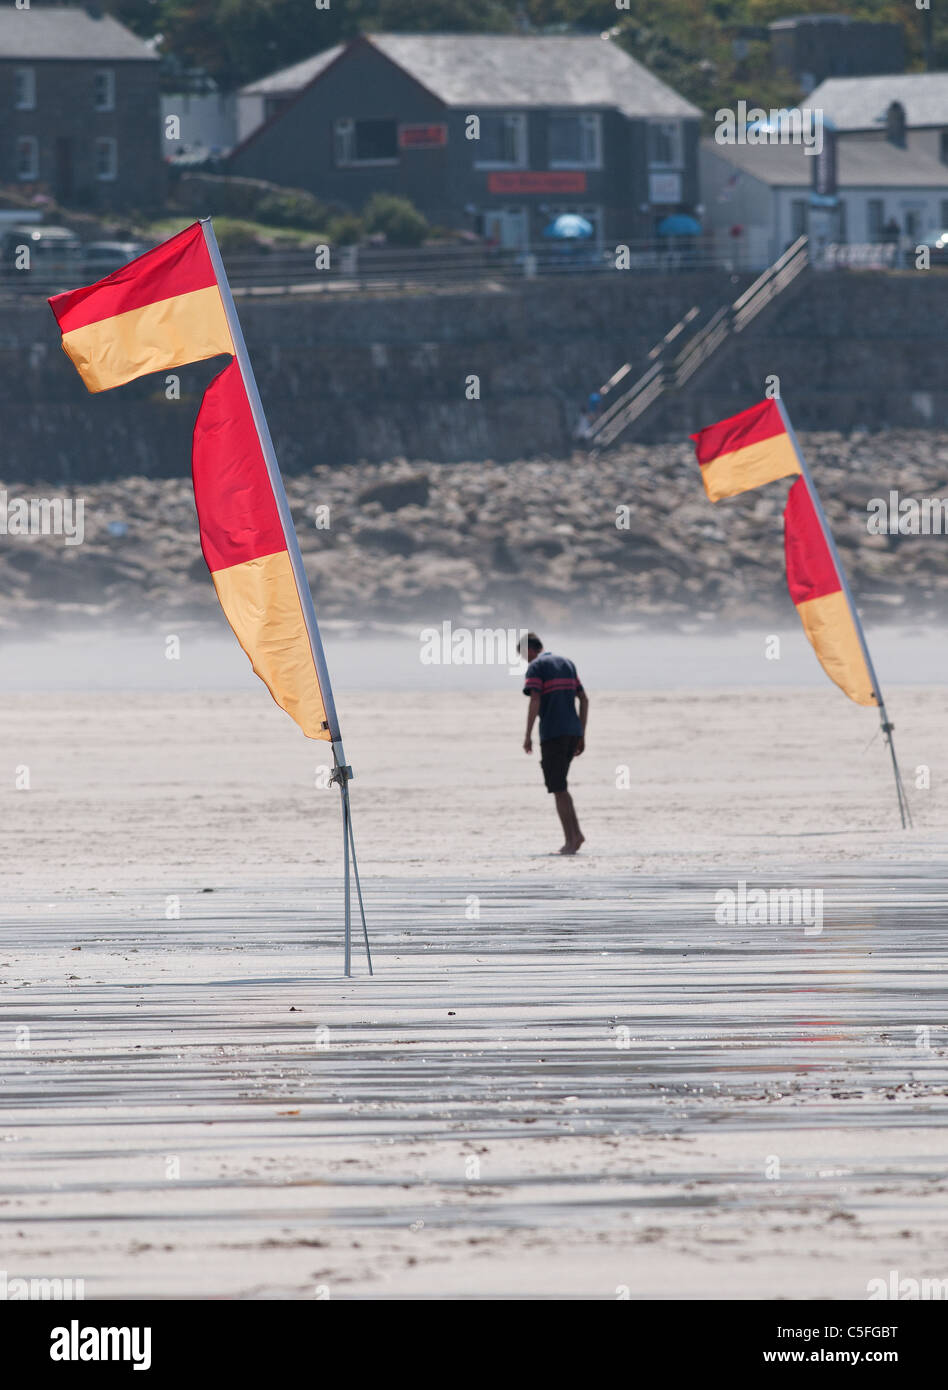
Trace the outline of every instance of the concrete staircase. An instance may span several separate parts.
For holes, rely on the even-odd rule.
[[[712,367],[719,368],[753,323],[761,327],[761,316],[786,303],[805,282],[809,261],[807,237],[801,237],[733,302],[704,313],[694,305],[649,353],[646,371],[628,384],[632,374],[631,363],[626,363],[600,389],[605,406],[590,430],[589,443],[594,448],[605,448],[623,438],[651,438],[661,426],[657,422],[671,410],[679,425],[681,395],[692,391]]]

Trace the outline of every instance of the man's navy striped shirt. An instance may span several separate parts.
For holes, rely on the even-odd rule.
[[[541,743],[557,737],[582,735],[582,727],[576,708],[576,697],[584,692],[574,664],[569,659],[544,651],[527,665],[523,693],[528,696],[540,693],[539,728],[539,739]]]

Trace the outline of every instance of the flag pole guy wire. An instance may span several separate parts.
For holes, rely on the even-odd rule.
[[[257,385],[211,219],[207,216],[199,221],[214,270],[234,348],[234,354],[240,371],[284,534],[326,715],[325,727],[330,735],[334,766],[330,781],[340,786],[344,838],[345,974],[351,976],[351,924],[350,853],[361,917],[369,975],[374,974],[355,851],[348,783],[354,774],[347,764],[328,670],[311,593],[286,493]]]
[[[902,827],[913,827],[907,798],[896,756],[892,737],[894,726],[888,717],[880,686],[871,658],[862,625],[836,545],[818,493],[813,482],[806,460],[782,400],[778,398],[776,402],[785,427],[800,465],[801,473],[844,592],[870,678],[875,698],[880,712],[881,728],[889,748],[895,781]]]

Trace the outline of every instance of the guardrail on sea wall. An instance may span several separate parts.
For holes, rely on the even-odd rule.
[[[381,246],[334,246],[322,243],[247,254],[225,251],[223,256],[231,285],[239,293],[281,294],[328,291],[379,292],[418,289],[447,289],[552,276],[616,273],[675,274],[715,269],[731,273],[746,269],[739,252],[724,257],[707,238],[623,240],[604,248],[584,240],[550,241],[523,247],[492,246],[485,243],[438,243],[412,248]],[[49,294],[103,277],[101,264],[92,273],[79,258],[63,263],[52,261],[23,270],[0,263],[0,292]]]

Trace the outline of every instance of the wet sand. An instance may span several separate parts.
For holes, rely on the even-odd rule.
[[[857,710],[831,689],[596,693],[589,749],[572,779],[590,850],[572,861],[549,856],[559,839],[536,765],[519,750],[523,700],[491,692],[349,694],[344,703],[356,825],[377,973],[341,980],[338,793],[312,785],[321,756],[261,692],[5,695],[7,762],[29,769],[29,791],[5,785],[1,977],[5,1046],[0,1088],[0,1245],[8,1277],[83,1277],[88,1297],[696,1297],[864,1298],[874,1277],[947,1278],[948,1200],[944,1131],[948,1101],[944,691],[903,687],[892,698],[918,829],[901,833],[874,712]],[[823,930],[809,935],[803,924],[722,925],[715,894],[739,884],[823,889]],[[931,788],[914,791],[914,769],[929,766]]]
[[[120,894],[103,903],[11,904],[3,966],[6,1028],[30,1027],[30,1048],[7,1050],[3,1089],[2,1241],[9,1275],[84,1278],[86,1297],[524,1297],[865,1298],[872,1278],[945,1276],[948,1192],[944,1167],[948,1041],[944,1021],[946,880],[907,873],[881,879],[869,870],[825,880],[824,931],[806,938],[799,927],[721,927],[707,883],[628,878],[572,883],[373,880],[368,894],[377,976],[339,980],[338,890],[315,883],[184,895],[180,921],[157,921],[151,905]],[[478,890],[480,920],[469,920],[471,888]]]

